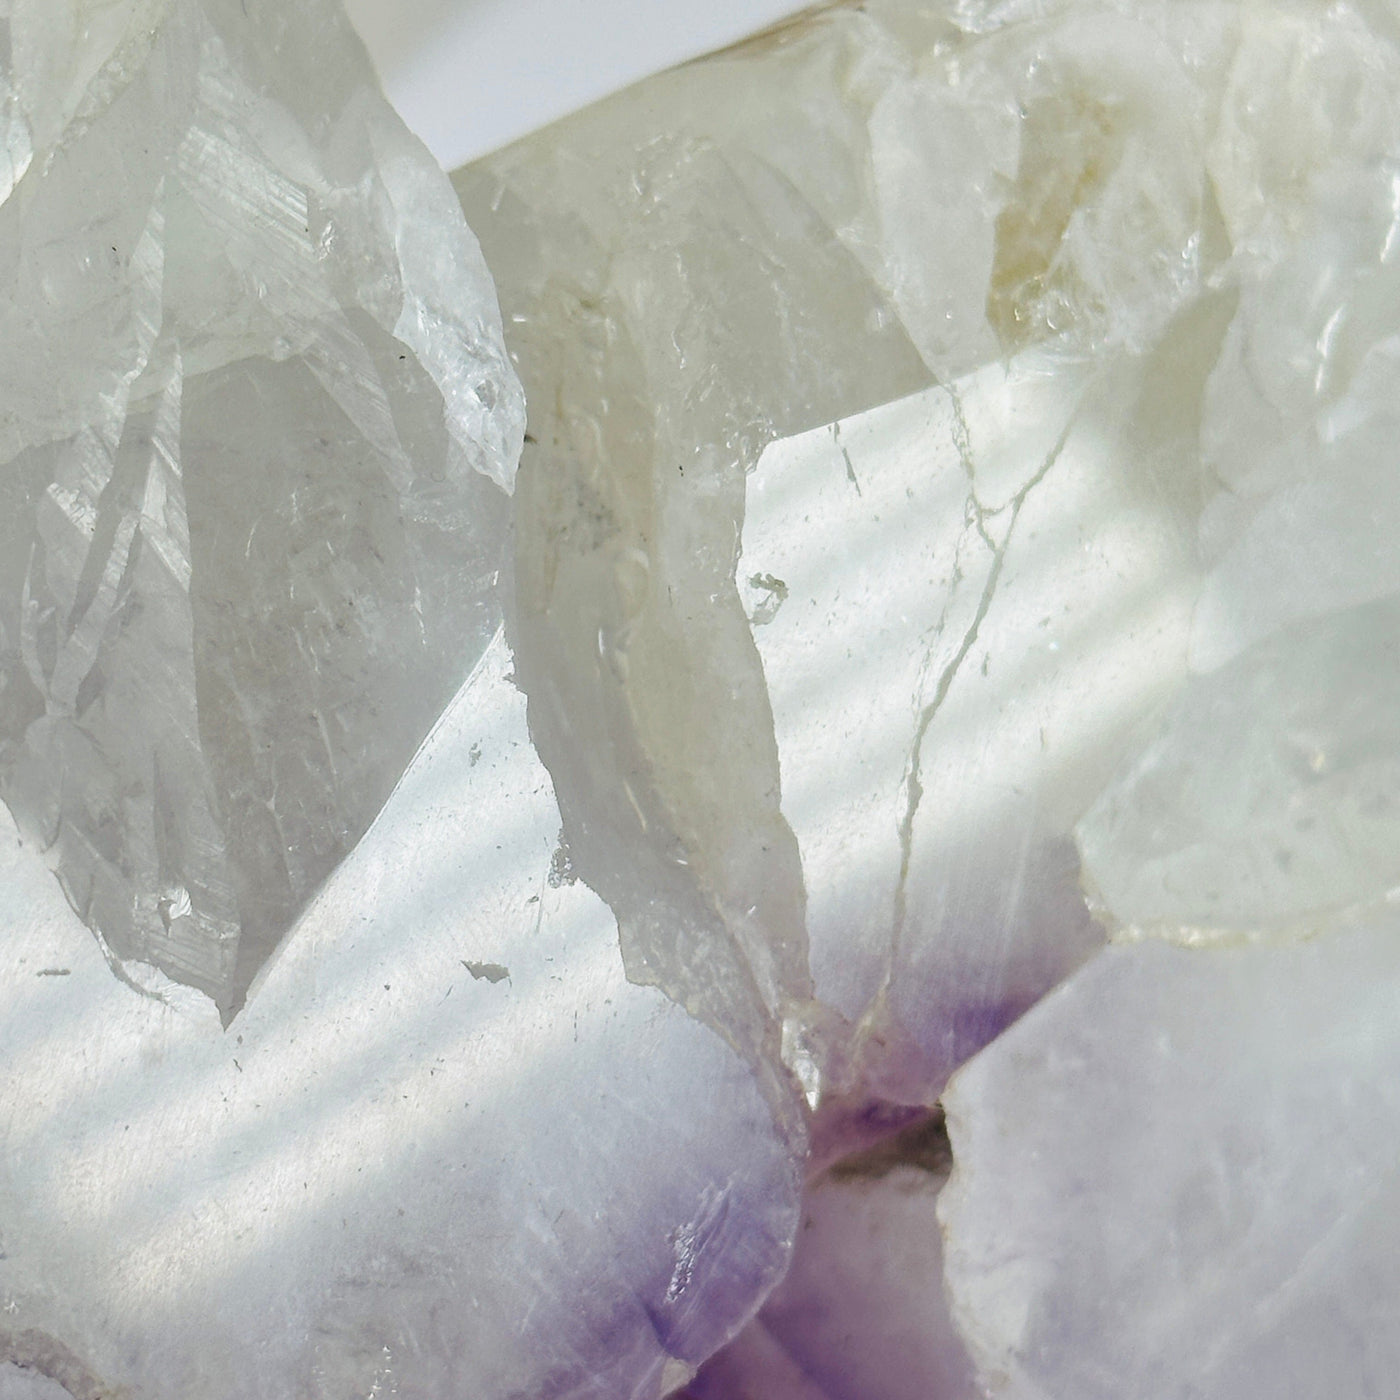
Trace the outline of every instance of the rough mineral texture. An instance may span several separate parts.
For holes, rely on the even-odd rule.
[[[531,404],[514,499],[507,498],[522,415],[487,279],[448,188],[387,113],[330,3],[12,4],[0,126],[0,254],[10,259],[0,427],[0,774],[20,831],[0,832],[0,1387],[149,1400],[652,1400],[678,1390],[697,1400],[1391,1400],[1396,1375],[1400,694],[1400,19],[1380,0],[873,0],[821,9],[741,48],[658,78],[459,173],[454,184],[499,286],[506,346]]]
[[[974,35],[932,7],[891,4],[829,10],[733,53],[659,79],[459,174],[457,186],[494,268],[533,415],[517,503],[521,670],[537,739],[558,784],[578,869],[600,889],[673,888],[672,918],[619,908],[630,966],[742,1041],[780,1024],[784,1058],[814,1090],[930,1102],[950,1071],[1101,944],[1081,895],[1072,828],[1111,775],[1140,723],[1184,676],[1202,567],[1195,522],[1208,487],[1195,428],[1237,294],[1222,270],[1232,254],[1205,179],[1209,93],[1170,52],[1189,42],[1221,77],[1240,21],[1235,10],[1090,15]]]
[[[6,928],[0,1004],[0,1355],[64,1383],[82,1400],[330,1400],[395,1394],[424,1400],[654,1397],[687,1380],[780,1278],[795,1223],[799,1170],[746,1063],[661,994],[626,982],[611,911],[558,860],[559,810],[529,737],[506,646],[495,639],[360,847],[336,871],[227,1033],[203,995],[149,975],[144,998],[118,982],[37,861],[0,828],[0,913]]]
[[[1349,1021],[1339,992],[1286,1055],[1287,977],[1328,968],[1348,987],[1346,927],[1372,927],[1397,883],[1396,411],[1400,379],[1400,31],[1384,5],[874,0],[822,9],[734,51],[666,75],[459,173],[455,183],[492,264],[532,413],[517,497],[518,655],[536,742],[556,781],[576,866],[617,908],[630,975],[660,985],[760,1062],[779,1054],[813,1106],[813,1171],[901,1123],[899,1105],[931,1105],[960,1065],[991,1043],[953,1091],[954,1192],[946,1209],[957,1320],[992,1393],[1022,1396],[1377,1394],[1392,1363],[1378,1334],[1400,1291],[1350,1225],[1334,1233],[1317,1201],[1376,1170],[1397,1139],[1384,1113],[1346,1165],[1273,1118],[1236,1151],[1226,1125],[1336,1079],[1352,1108],[1387,1093],[1380,1051],[1345,1060],[1347,1035],[1382,1046],[1389,970]],[[899,1368],[855,1376],[864,1348],[835,1355],[829,1335],[870,1336],[860,1282],[804,1331],[787,1299],[805,1289],[800,1261],[792,1282],[692,1387],[698,1395],[901,1396]],[[1183,1213],[1130,1175],[1140,1153],[1166,1193],[1215,1171],[1239,1205]],[[903,1256],[905,1322],[944,1328],[938,1264]],[[1290,1392],[1285,1362],[1252,1371],[1254,1356],[1290,1331],[1315,1352]],[[1133,962],[1178,969],[1150,999],[1110,979]],[[1066,976],[1072,988],[1025,1031],[998,1035]],[[1292,1261],[1325,1257],[1326,1271],[1274,1304]],[[1220,1059],[1209,1121],[1192,1123],[1190,1090]],[[1057,1076],[1053,1109],[1031,1112],[1030,1064]],[[1162,939],[1193,951],[1125,953],[1103,945]],[[1197,1291],[1205,1273],[1231,1279],[1229,1298]]]
[[[238,0],[14,0],[0,18],[5,161],[0,161],[0,384],[0,791],[116,964],[137,959],[210,994],[228,1015],[304,904],[366,828],[499,622],[492,586],[523,417],[518,385],[504,357],[491,282],[440,173],[379,96],[362,49],[331,0],[246,4]]]
[[[495,295],[448,182],[389,112],[339,11],[327,1],[180,0],[165,6],[23,1],[0,6],[12,188],[0,209],[0,253],[8,270],[0,355],[0,775],[19,828],[0,817],[0,1394],[24,1400],[305,1400],[657,1396],[688,1380],[780,1278],[796,1223],[801,1124],[774,1121],[780,1090],[684,1010],[625,980],[614,914],[572,871],[551,782],[532,747],[506,635],[508,495],[524,423],[518,383],[503,354]]]

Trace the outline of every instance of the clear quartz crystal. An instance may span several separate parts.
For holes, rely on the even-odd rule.
[[[152,964],[236,1012],[260,966],[321,883],[367,827],[500,620],[492,588],[523,416],[518,385],[504,357],[492,284],[441,175],[375,90],[367,61],[337,7],[323,0],[250,8],[236,0],[16,0],[0,18],[12,191],[0,210],[0,255],[8,291],[0,312],[0,463],[0,791],[114,961]]]

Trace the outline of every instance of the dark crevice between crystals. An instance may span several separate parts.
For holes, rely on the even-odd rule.
[[[817,1111],[813,1138],[829,1150],[833,1137],[856,1141],[861,1133],[876,1140],[810,1172],[805,1189],[803,1219],[811,1223],[806,1204],[825,1186],[854,1187],[857,1192],[900,1171],[923,1173],[932,1189],[940,1189],[951,1174],[954,1159],[942,1105],[929,1108],[869,1100],[859,1105],[841,1101]],[[780,1364],[802,1378],[813,1396],[831,1394],[822,1377],[809,1370],[808,1359],[787,1346],[785,1331],[760,1309],[737,1353],[724,1349],[708,1359],[695,1378],[668,1400],[767,1400],[762,1390],[764,1362],[755,1362],[755,1353],[779,1360]]]
[[[826,1176],[837,1182],[884,1178],[899,1167],[912,1167],[938,1178],[946,1178],[952,1170],[952,1151],[942,1107],[936,1107],[876,1145],[840,1159],[827,1168]]]

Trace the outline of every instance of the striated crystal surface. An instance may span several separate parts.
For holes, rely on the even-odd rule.
[[[503,354],[492,284],[440,173],[379,96],[363,50],[330,0],[248,5],[234,0],[15,0],[1,19],[7,164],[0,192],[0,264],[7,289],[0,317],[0,791],[116,965],[135,959],[207,992],[231,1015],[277,941],[374,816],[500,621],[492,591],[523,414],[518,385]]]
[[[7,1393],[166,1400],[345,1400],[345,1396],[657,1396],[688,1380],[780,1277],[796,1221],[801,1123],[774,1120],[784,1092],[676,1005],[625,980],[615,915],[572,871],[552,785],[531,744],[507,638],[509,495],[524,417],[490,281],[446,179],[388,110],[336,6],[179,0],[167,5],[8,5],[11,151],[33,145],[0,212],[0,246],[10,261],[0,545],[0,774],[18,825],[0,827],[0,1385]]]

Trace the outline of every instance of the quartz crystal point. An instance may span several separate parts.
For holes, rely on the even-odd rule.
[[[1072,979],[961,1073],[947,1102],[960,1166],[939,1207],[949,1240],[947,1264],[958,1319],[996,1396],[1090,1400],[1253,1400],[1321,1396],[1374,1400],[1392,1394],[1400,1356],[1395,1317],[1400,1290],[1400,923],[1393,914],[1295,946],[1184,950],[1156,942],[1111,950]]]
[[[6,388],[0,523],[0,774],[20,828],[0,822],[0,1394],[22,1400],[342,1400],[359,1397],[650,1399],[687,1380],[779,1279],[795,1223],[799,1165],[750,1063],[657,992],[626,982],[613,912],[571,873],[552,785],[533,748],[505,634],[508,497],[524,417],[490,282],[446,179],[390,113],[344,20],[331,3],[20,4],[3,7],[12,192],[0,208],[0,246],[12,269],[0,358]],[[293,919],[298,922],[227,1030],[220,1017],[239,1009],[258,966]]]
[[[670,888],[684,919],[621,911],[630,966],[738,1037],[783,1018],[787,1061],[833,1091],[862,1081],[888,1097],[930,1100],[953,1068],[1100,945],[1083,886],[1101,915],[1127,880],[1139,891],[1108,923],[1290,925],[1388,888],[1393,621],[1381,602],[1400,582],[1390,526],[1399,296],[1394,270],[1400,71],[1390,25],[1368,9],[1220,4],[929,6],[889,1],[819,11],[756,42],[650,82],[458,174],[457,187],[496,269],[513,347],[535,408],[518,506],[522,675],[580,866],[596,883]],[[1213,915],[1179,888],[1182,861],[1219,873],[1245,852],[1280,891],[1267,912],[1238,879]],[[1291,768],[1309,746],[1349,756],[1304,795]],[[1297,818],[1325,835],[1296,853],[1273,829]],[[1177,727],[1149,748],[1144,726],[1170,703]]]
[[[5,791],[28,838],[0,842],[7,944],[0,1001],[0,1381],[173,1400],[447,1396],[824,1400],[1381,1398],[1395,1370],[1395,822],[1400,572],[1393,473],[1400,352],[1400,27],[1385,5],[1264,0],[873,0],[819,10],[749,45],[659,78],[458,174],[455,185],[494,271],[532,417],[513,505],[505,499],[520,411],[479,262],[445,188],[372,94],[358,53],[329,9],[189,3],[10,9],[2,229],[13,258],[3,591]],[[228,1012],[304,902],[311,906],[227,1032],[194,984]],[[914,1150],[946,1097],[953,1166]],[[87,938],[36,860],[40,846],[103,943]]]
[[[492,586],[523,418],[519,387],[504,357],[491,281],[441,174],[380,97],[363,50],[331,0],[121,0],[13,0],[1,17],[0,261],[6,286],[0,328],[0,792],[116,965],[135,959],[208,993],[231,1015],[265,959],[319,885],[367,827],[500,620]]]

